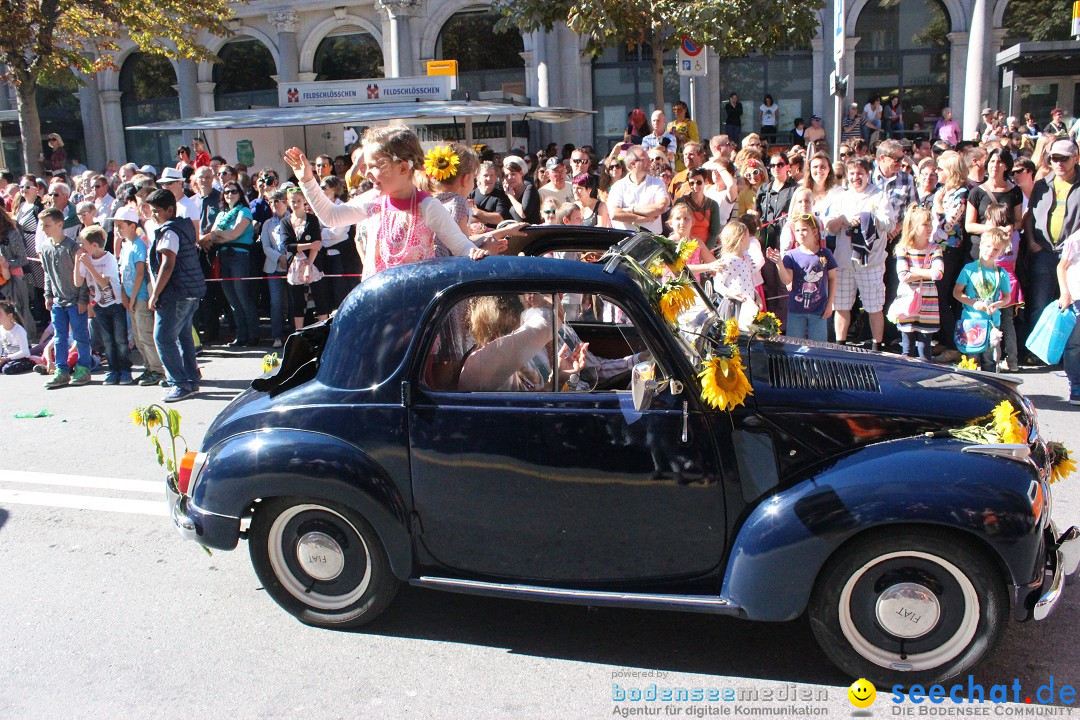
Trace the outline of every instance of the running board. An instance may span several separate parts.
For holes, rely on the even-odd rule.
[[[616,592],[572,589],[518,584],[508,584],[440,577],[423,576],[409,581],[414,586],[468,594],[569,604],[601,606],[612,606],[647,609],[677,610],[745,617],[742,608],[718,596]]]

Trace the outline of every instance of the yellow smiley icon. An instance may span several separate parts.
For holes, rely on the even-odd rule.
[[[866,708],[873,704],[876,697],[876,689],[874,685],[866,679],[860,678],[851,685],[848,690],[848,696],[851,703],[858,708]]]

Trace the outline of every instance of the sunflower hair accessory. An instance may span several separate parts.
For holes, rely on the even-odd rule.
[[[460,160],[459,156],[449,145],[434,147],[425,154],[424,169],[426,174],[435,181],[441,182],[454,177],[457,173]]]

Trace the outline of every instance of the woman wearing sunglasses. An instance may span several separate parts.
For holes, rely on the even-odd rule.
[[[238,181],[225,182],[221,192],[221,206],[209,236],[211,242],[220,245],[219,254],[222,275],[226,278],[246,278],[242,280],[226,280],[222,282],[223,290],[233,313],[236,337],[229,347],[257,347],[259,338],[258,317],[252,286],[247,278],[251,276],[251,250],[254,244],[254,230],[253,217]]]

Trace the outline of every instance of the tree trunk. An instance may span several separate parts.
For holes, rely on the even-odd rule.
[[[650,42],[652,50],[653,102],[654,100],[654,109],[664,109],[664,84],[663,45],[661,29],[654,25],[651,31]]]
[[[39,158],[42,152],[41,132],[39,116],[36,100],[37,81],[33,78],[26,77],[18,79],[16,83],[17,107],[19,115],[20,135],[22,146],[24,173],[36,174],[40,176],[44,174],[44,164]]]

